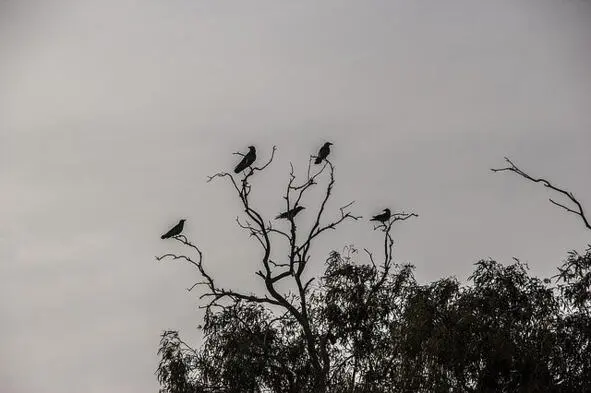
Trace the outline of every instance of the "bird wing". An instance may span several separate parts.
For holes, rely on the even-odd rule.
[[[329,145],[326,145],[326,144],[322,146],[319,151],[317,157],[315,161],[315,164],[317,164],[321,163],[323,159],[324,159],[329,155],[330,151]]]
[[[304,207],[302,206],[297,206],[296,208],[292,209],[292,211],[290,213],[291,218],[295,217],[298,213],[304,209]]]
[[[282,213],[276,217],[277,219],[284,218],[293,218],[297,213],[303,209],[303,207],[299,206],[292,209]]]
[[[256,153],[254,150],[250,150],[243,158],[242,160],[235,169],[235,173],[238,173],[250,166],[255,161],[256,157]]]
[[[321,147],[316,158],[315,163],[316,164],[320,164],[322,161],[327,155],[327,154],[325,151],[325,146]]]
[[[248,165],[246,166],[249,166],[253,164],[256,158],[256,153],[253,149],[251,152],[250,150],[248,154],[247,155],[247,159]]]
[[[234,173],[239,173],[245,169],[250,165],[249,160],[250,160],[249,155],[248,153],[247,155],[245,155],[241,161],[236,167],[234,171],[236,172]]]
[[[179,232],[179,228],[180,224],[177,224],[172,228],[165,234],[160,237],[163,239],[169,238],[179,233],[176,232]]]
[[[376,215],[373,217],[371,221],[385,221],[387,218],[387,214],[385,213],[381,213],[383,214]]]

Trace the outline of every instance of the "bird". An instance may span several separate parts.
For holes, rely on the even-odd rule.
[[[185,219],[181,219],[178,224],[177,224],[166,233],[160,237],[162,238],[160,239],[167,239],[178,235],[182,232],[184,227]]]
[[[315,163],[316,164],[320,164],[330,153],[330,145],[332,145],[332,143],[328,142],[326,142],[320,149],[316,158]]]
[[[370,218],[370,221],[377,221],[381,223],[383,223],[387,221],[391,218],[391,213],[390,209],[387,208],[383,210],[383,213],[373,216],[371,220]]]
[[[253,164],[256,159],[256,150],[254,146],[249,146],[249,152],[245,155],[244,156],[240,163],[235,167],[234,171],[235,173],[239,173],[243,171],[245,169]]]
[[[276,219],[292,219],[302,210],[306,208],[302,206],[296,206],[296,207],[292,209],[282,213],[277,216]]]

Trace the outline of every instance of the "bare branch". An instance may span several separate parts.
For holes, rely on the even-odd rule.
[[[331,229],[335,230],[337,225],[338,225],[347,219],[359,220],[362,216],[353,215],[350,211],[346,211],[347,208],[353,205],[356,201],[353,201],[339,208],[340,214],[341,212],[341,217],[334,221],[319,228],[316,228],[316,232],[311,232],[306,242],[301,245],[296,251],[299,252],[310,245],[310,242],[320,234],[326,230]]]
[[[573,193],[568,191],[565,189],[555,186],[547,180],[543,178],[534,178],[515,165],[509,158],[505,157],[505,161],[510,165],[508,167],[495,169],[491,169],[492,172],[513,172],[530,181],[536,183],[541,183],[546,187],[568,198],[575,206],[575,208],[570,208],[563,204],[555,201],[550,198],[549,201],[553,204],[568,212],[579,216],[583,222],[583,223],[586,228],[591,230],[591,224],[589,220],[586,216],[581,203],[575,197]]]
[[[267,231],[270,233],[275,233],[280,235],[284,237],[288,240],[290,239],[290,236],[286,233],[280,230],[274,228],[270,222],[267,228]]]
[[[236,220],[235,220],[240,228],[244,229],[249,231],[250,237],[255,237],[261,245],[264,249],[265,248],[265,244],[263,240],[260,235],[262,234],[262,231],[252,226],[250,222],[247,219],[245,224],[241,223],[239,217],[236,217]]]
[[[305,283],[304,288],[304,292],[307,292],[308,289],[310,284],[314,281],[315,278],[313,277],[311,278]]]
[[[207,176],[207,181],[208,183],[212,181],[213,179],[218,178],[228,177],[233,185],[235,189],[239,194],[241,191],[236,182],[234,178],[230,173],[226,172],[220,172],[210,176]]]
[[[189,247],[198,253],[199,258],[198,260],[194,260],[188,256],[169,253],[156,257],[156,261],[160,261],[166,259],[178,260],[179,259],[187,261],[198,269],[201,275],[206,280],[196,283],[188,289],[190,291],[199,285],[205,285],[209,290],[198,298],[212,298],[211,302],[203,308],[208,308],[215,304],[218,301],[226,297],[236,300],[236,299],[259,303],[264,303],[276,305],[280,305],[281,303],[266,296],[264,297],[260,297],[250,294],[243,294],[235,291],[217,287],[213,279],[205,270],[203,263],[203,255],[200,249],[189,241],[184,235],[179,235],[172,238]]]
[[[312,163],[316,156],[312,155],[311,155],[308,162],[307,175],[307,179],[310,179],[310,175]]]
[[[376,265],[374,261],[373,255],[370,251],[365,248],[364,249],[364,250],[367,254],[374,269],[376,269]]]
[[[276,267],[289,267],[289,264],[287,263],[277,263],[272,260],[269,260],[269,263]]]
[[[316,184],[316,179],[319,175],[323,173],[328,164],[326,161],[319,171],[314,174],[315,175],[310,176],[311,168],[311,159],[308,165],[307,177],[305,182],[300,185],[292,185],[291,181],[289,188],[292,190],[300,190],[308,187],[312,185]],[[292,180],[295,180],[294,170],[292,164],[290,175]]]
[[[304,297],[300,311],[295,307],[281,294],[275,289],[275,283],[282,279],[291,275],[293,268],[289,271],[281,273],[277,276],[273,276],[270,262],[271,248],[271,243],[269,235],[272,232],[284,235],[279,231],[272,231],[267,228],[261,214],[251,207],[249,197],[251,187],[249,183],[249,178],[257,171],[262,171],[272,162],[276,148],[275,145],[269,161],[261,167],[255,167],[245,172],[239,186],[232,175],[225,173],[221,173],[211,176],[208,181],[216,177],[229,177],[240,198],[245,209],[245,214],[255,223],[250,225],[256,228],[254,230],[248,229],[253,234],[253,230],[259,235],[262,240],[262,244],[264,251],[262,262],[265,272],[259,270],[256,274],[264,280],[267,290],[273,300],[266,297],[262,299],[235,293],[228,293],[218,292],[218,297],[213,290],[208,296],[215,296],[213,302],[217,301],[219,297],[228,296],[234,299],[242,299],[250,301],[257,301],[275,304],[282,306],[296,319],[302,328],[306,337],[308,349],[312,363],[315,369],[320,370],[321,368],[315,346],[314,337],[307,314]],[[295,246],[295,224],[292,216],[290,222],[292,227],[290,239],[292,252]],[[293,266],[294,253],[290,253],[291,262],[289,266]],[[287,195],[287,204],[289,208],[289,195]],[[300,288],[302,284],[297,284]],[[293,184],[293,178],[290,182]]]
[[[382,267],[382,271],[378,280],[371,288],[367,297],[367,302],[369,302],[371,298],[384,284],[392,266],[393,256],[393,249],[394,241],[391,235],[391,231],[393,224],[399,221],[405,221],[413,217],[418,217],[418,214],[414,213],[394,213],[389,220],[375,227],[374,230],[379,229],[383,230],[384,234],[384,245],[383,243],[384,261]],[[376,267],[373,259],[373,255],[367,250],[365,250],[368,255],[373,266]]]
[[[393,213],[389,221],[384,222],[374,226],[374,230],[381,229],[384,231],[388,231],[391,228],[392,224],[398,221],[404,221],[412,217],[418,218],[419,216],[418,214],[414,213],[406,213],[403,212],[399,213]]]
[[[272,148],[272,151],[269,159],[268,160],[263,166],[259,167],[253,167],[253,171],[261,171],[267,168],[272,162],[274,158],[275,153],[277,149],[277,147],[275,144]]]
[[[346,209],[353,205],[354,201],[343,206],[339,209],[341,214],[340,218],[330,223],[320,227],[320,221],[325,210],[328,201],[332,193],[332,190],[335,182],[334,173],[334,167],[329,160],[325,160],[325,164],[319,173],[321,173],[327,166],[329,169],[330,178],[320,208],[318,211],[315,221],[305,241],[296,251],[297,253],[301,253],[303,263],[299,263],[297,275],[301,275],[305,266],[305,261],[313,239],[323,232],[328,229],[335,229],[335,227],[347,219],[357,220],[362,217],[354,215]]]
[[[308,315],[308,302],[309,291],[314,279],[302,283],[302,276],[306,266],[310,259],[309,252],[313,240],[326,230],[335,228],[345,220],[357,220],[362,217],[354,215],[350,210],[355,201],[351,202],[339,208],[340,215],[327,223],[323,223],[323,216],[334,185],[334,167],[330,161],[324,160],[323,165],[312,166],[314,155],[309,158],[305,181],[300,184],[296,182],[295,170],[291,163],[290,178],[284,196],[288,211],[299,205],[307,191],[317,184],[323,173],[329,172],[329,178],[320,207],[316,215],[311,228],[301,245],[297,238],[298,233],[294,216],[288,217],[290,229],[285,231],[274,227],[271,221],[266,220],[258,210],[252,206],[250,198],[251,186],[250,178],[258,172],[265,170],[274,159],[276,147],[274,145],[269,159],[262,165],[248,168],[239,175],[228,172],[220,172],[207,177],[207,182],[220,178],[227,178],[234,188],[243,206],[245,217],[237,217],[236,222],[238,226],[248,232],[250,237],[255,237],[263,249],[260,269],[254,273],[264,281],[267,292],[264,296],[244,293],[219,287],[204,267],[202,252],[183,236],[178,236],[174,239],[191,248],[199,255],[199,259],[173,254],[166,254],[156,259],[172,258],[185,260],[197,268],[203,280],[195,284],[187,290],[191,290],[198,286],[203,286],[207,289],[199,298],[208,300],[208,304],[202,307],[209,310],[213,307],[227,307],[219,303],[223,299],[229,299],[235,303],[242,301],[280,306],[297,321],[303,332],[312,367],[320,375],[327,375],[329,363],[326,359],[326,337],[320,337],[312,325],[312,316]],[[271,259],[271,237],[275,233],[290,243],[289,260],[284,262]],[[292,276],[297,286],[297,294],[285,295],[277,291],[277,283]],[[234,155],[245,156],[241,152]]]

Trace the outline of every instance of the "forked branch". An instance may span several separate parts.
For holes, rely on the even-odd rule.
[[[568,212],[579,216],[586,228],[591,230],[591,224],[589,220],[586,216],[582,205],[572,192],[554,185],[549,181],[543,178],[534,178],[515,165],[509,158],[505,157],[505,161],[510,165],[504,168],[491,169],[492,172],[513,172],[530,181],[536,183],[541,183],[546,187],[564,196],[574,204],[574,207],[569,207],[562,203],[556,201],[549,197],[550,202]]]
[[[196,283],[187,290],[190,291],[200,285],[204,286],[208,289],[198,298],[211,298],[210,302],[202,308],[210,308],[215,305],[219,305],[218,301],[224,298],[229,298],[235,300],[244,300],[249,302],[273,304],[274,305],[280,305],[279,302],[266,296],[261,297],[251,294],[245,294],[230,290],[218,287],[210,274],[208,274],[203,265],[203,255],[201,250],[193,244],[183,235],[176,235],[173,239],[190,248],[196,252],[198,257],[196,260],[188,256],[171,253],[164,254],[156,257],[157,262],[165,259],[178,260],[184,260],[197,268],[204,280]]]
[[[161,255],[157,260],[168,258],[187,261],[198,269],[203,280],[193,285],[189,290],[199,285],[206,287],[205,293],[199,298],[207,298],[211,301],[204,307],[208,309],[215,306],[228,307],[218,302],[223,299],[229,299],[233,302],[244,301],[252,303],[262,303],[279,306],[294,318],[302,328],[313,369],[320,377],[328,371],[328,363],[321,348],[319,353],[317,332],[313,329],[307,299],[313,279],[304,280],[303,274],[310,257],[309,253],[313,240],[326,230],[335,228],[346,220],[357,220],[362,217],[352,214],[351,207],[354,202],[350,202],[339,208],[340,215],[325,223],[324,216],[328,201],[332,195],[334,183],[334,166],[327,160],[320,166],[312,166],[312,156],[309,161],[305,181],[297,182],[293,166],[291,166],[290,178],[284,194],[288,212],[300,205],[309,190],[319,183],[319,178],[328,171],[328,181],[318,210],[313,213],[311,228],[298,239],[299,232],[296,226],[295,214],[285,216],[290,228],[283,229],[274,225],[257,209],[251,203],[251,178],[258,172],[267,168],[273,160],[276,148],[275,145],[269,159],[261,167],[252,166],[245,169],[239,174],[220,172],[208,177],[207,182],[217,178],[226,178],[233,186],[241,201],[245,216],[236,218],[237,225],[258,241],[262,248],[261,267],[254,273],[263,279],[267,293],[261,296],[243,293],[219,287],[203,265],[203,254],[181,234],[173,238],[191,249],[199,256],[194,259],[189,256],[173,254]],[[285,261],[272,260],[272,234],[289,242],[289,260]],[[279,291],[277,286],[279,282],[290,277],[295,281],[297,292],[287,295]],[[386,254],[391,258],[391,252]]]
[[[389,220],[374,227],[374,231],[379,229],[384,232],[384,242],[383,246],[384,258],[382,267],[383,269],[379,279],[372,287],[368,296],[368,300],[377,292],[384,283],[389,273],[392,266],[393,256],[393,249],[394,241],[391,234],[391,231],[394,224],[399,221],[405,221],[413,217],[418,218],[418,214],[414,213],[406,213],[402,212],[400,213],[394,213]],[[375,270],[377,265],[375,264],[373,254],[366,249],[365,250]]]

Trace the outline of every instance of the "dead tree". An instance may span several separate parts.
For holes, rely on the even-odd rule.
[[[194,256],[170,253],[159,256],[157,260],[168,259],[183,260],[196,267],[201,279],[188,289],[190,291],[199,286],[204,290],[199,299],[207,299],[206,304],[200,306],[208,312],[213,307],[230,307],[240,302],[257,303],[278,311],[275,315],[288,315],[298,323],[305,339],[307,353],[313,372],[315,391],[320,392],[326,391],[331,367],[327,345],[327,336],[314,326],[310,315],[309,294],[314,277],[305,281],[304,274],[311,261],[311,248],[324,232],[335,229],[346,221],[358,221],[361,217],[352,213],[350,209],[354,201],[344,205],[328,219],[327,204],[332,196],[335,182],[335,168],[329,160],[325,160],[319,170],[312,166],[314,156],[310,156],[306,177],[300,184],[297,180],[292,164],[288,182],[283,195],[285,202],[285,211],[289,211],[301,205],[308,191],[322,183],[321,178],[326,177],[322,199],[315,210],[310,204],[306,212],[312,212],[314,218],[310,228],[304,229],[298,225],[295,215],[287,215],[288,229],[284,230],[276,226],[258,210],[251,198],[252,185],[251,180],[265,170],[273,161],[276,150],[275,145],[269,159],[261,166],[248,167],[243,173],[238,175],[228,172],[220,172],[208,177],[208,182],[217,179],[226,179],[240,199],[244,212],[243,218],[237,217],[236,222],[243,229],[261,246],[262,254],[256,274],[263,282],[266,289],[264,294],[247,293],[220,286],[205,267],[203,252],[184,235],[179,235],[173,238],[186,246]],[[383,237],[383,260],[377,261],[373,254],[367,251],[368,257],[374,267],[378,264],[381,271],[381,278],[371,291],[377,291],[386,278],[392,265],[392,252],[393,240],[391,234],[391,229],[394,222],[418,216],[413,213],[394,213],[390,220],[379,226]],[[279,247],[287,247],[288,252],[285,260],[274,260],[271,252]],[[278,289],[279,283],[286,283],[289,279],[295,288],[295,293],[285,294]]]

